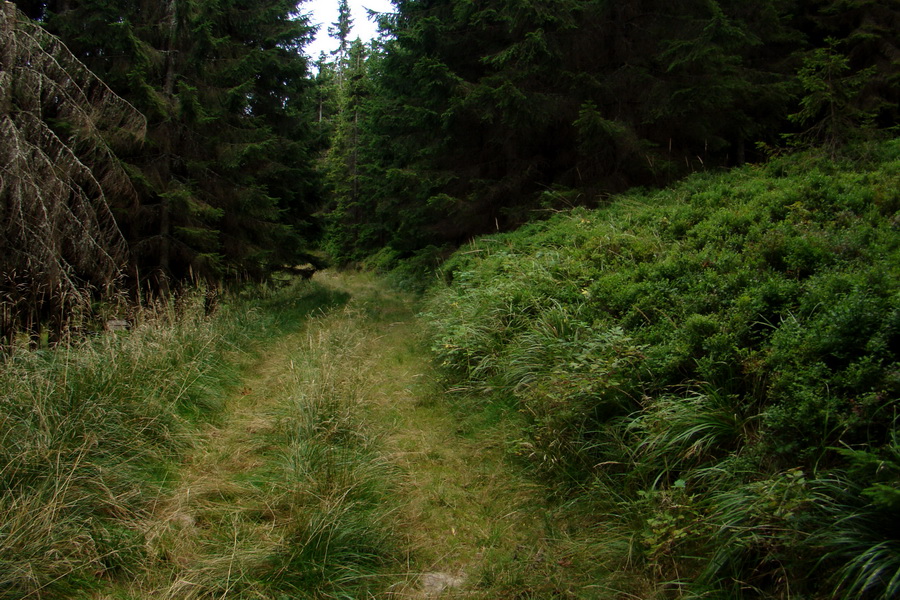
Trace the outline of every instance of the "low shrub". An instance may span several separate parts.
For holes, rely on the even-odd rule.
[[[900,582],[896,534],[896,473],[873,486],[871,467],[860,467],[859,456],[882,456],[892,446],[900,388],[900,140],[893,140],[863,160],[836,163],[816,155],[795,155],[721,174],[700,174],[666,191],[626,194],[600,210],[577,209],[512,233],[481,238],[456,253],[443,266],[441,283],[432,290],[425,314],[432,327],[434,353],[450,389],[481,393],[485,403],[515,400],[526,417],[518,450],[542,476],[575,497],[592,498],[591,511],[599,515],[641,514],[630,521],[634,539],[643,540],[645,563],[665,589],[676,589],[679,597],[893,597]]]

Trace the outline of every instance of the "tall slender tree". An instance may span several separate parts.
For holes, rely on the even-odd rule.
[[[336,68],[338,75],[339,84],[343,83],[343,70],[345,69],[349,53],[349,49],[351,44],[350,35],[353,24],[350,8],[347,0],[339,0],[338,7],[338,19],[328,29],[329,35],[338,42],[338,46],[331,54],[336,57]]]
[[[354,260],[361,257],[354,254],[354,247],[360,244],[377,244],[378,240],[371,237],[375,230],[370,223],[373,216],[369,213],[370,208],[362,196],[363,167],[361,163],[362,126],[364,118],[362,112],[370,91],[366,47],[358,37],[350,46],[347,62],[342,70],[344,78],[343,84],[334,88],[337,110],[333,117],[331,143],[325,157],[326,177],[331,198],[331,206],[326,236],[326,244],[330,253],[340,261]],[[356,240],[356,244],[347,244],[350,239]]]

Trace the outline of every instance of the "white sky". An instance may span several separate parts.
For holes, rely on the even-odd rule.
[[[336,49],[337,42],[328,35],[328,27],[337,20],[337,12],[339,0],[306,0],[299,5],[302,12],[310,15],[310,24],[320,26],[315,40],[306,47],[306,52],[314,61],[318,58],[321,51],[328,53]],[[377,35],[377,27],[375,22],[368,20],[366,8],[379,12],[393,12],[394,8],[390,0],[349,0],[353,29],[350,36],[351,41],[359,37],[366,42]]]

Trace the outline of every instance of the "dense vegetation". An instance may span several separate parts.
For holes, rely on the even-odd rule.
[[[427,317],[434,325],[434,347],[450,386],[479,398],[467,406],[510,407],[521,414],[517,453],[598,521],[617,524],[618,537],[607,532],[598,541],[631,556],[632,586],[645,577],[683,597],[894,598],[900,591],[900,450],[896,421],[900,394],[900,221],[900,144],[896,141],[875,148],[873,158],[837,161],[810,153],[719,174],[696,175],[666,191],[628,193],[601,210],[574,210],[512,233],[480,238],[456,253],[442,268],[445,284],[431,297]]]
[[[348,72],[342,94],[352,111],[352,136],[333,149],[332,167],[343,164],[334,184],[326,245],[338,260],[351,263],[381,251],[379,265],[419,253],[423,260],[442,256],[442,248],[460,244],[473,234],[513,228],[550,209],[589,205],[630,186],[667,184],[692,171],[760,159],[757,143],[781,146],[783,133],[790,133],[795,143],[820,142],[833,147],[863,134],[865,127],[888,127],[897,123],[900,10],[888,1],[776,0],[749,2],[727,0],[682,2],[570,0],[538,1],[403,0],[381,21],[388,37],[372,48],[364,70],[356,61],[334,64],[335,70]],[[343,112],[332,120],[348,119]]]
[[[78,2],[18,3],[27,14],[38,18],[115,91],[146,115],[148,120],[147,145],[135,153],[123,153],[119,156],[132,167],[133,180],[140,196],[138,203],[117,207],[120,226],[130,243],[138,277],[153,279],[157,288],[192,276],[216,281],[227,274],[256,277],[295,252],[300,241],[290,236],[286,223],[299,223],[310,213],[311,180],[310,119],[306,113],[307,61],[301,49],[310,38],[311,29],[297,12],[296,3],[284,0],[211,2],[173,0],[166,2],[112,2],[87,0]],[[280,213],[291,215],[292,221],[285,222]]]
[[[297,377],[280,383],[296,399],[280,416],[280,426],[271,436],[273,462],[254,476],[265,482],[264,508],[277,513],[289,539],[275,539],[241,559],[242,578],[229,577],[233,565],[220,559],[232,555],[236,506],[215,512],[202,504],[180,520],[165,512],[185,474],[184,457],[197,454],[201,431],[221,422],[226,402],[261,344],[300,327],[313,311],[324,311],[346,301],[346,296],[326,287],[305,283],[277,290],[256,290],[255,298],[230,302],[213,318],[204,317],[203,296],[182,299],[179,307],[165,305],[143,312],[134,331],[89,340],[63,351],[20,353],[2,364],[0,411],[0,598],[74,598],[101,588],[140,585],[158,598],[210,597],[205,594],[265,589],[293,591],[292,597],[321,597],[320,590],[345,590],[366,584],[367,575],[388,551],[375,506],[357,513],[349,509],[387,485],[362,436],[357,434],[359,416],[350,405],[356,398],[350,391],[328,395],[344,388],[343,377],[329,379],[318,362],[336,357],[296,348]],[[184,563],[178,554],[193,535],[183,521],[201,520],[207,536],[224,544],[225,551],[213,545]],[[349,327],[321,335],[350,339],[330,346],[330,352],[352,352],[361,332]],[[192,490],[195,504],[207,493],[218,499],[221,491],[206,492],[199,485]],[[186,595],[178,579],[190,580],[194,596]],[[259,522],[260,506],[243,509]],[[333,435],[347,437],[336,454]],[[347,572],[355,559],[356,574]]]
[[[705,167],[738,165],[784,143],[823,145],[831,150],[897,124],[900,11],[886,0],[768,0],[751,4],[729,0],[687,2],[574,0],[471,2],[467,0],[400,0],[392,13],[379,15],[384,36],[369,45],[350,39],[353,16],[346,1],[339,1],[339,19],[328,29],[337,50],[319,58],[314,79],[303,49],[313,35],[301,1],[169,0],[165,2],[89,0],[18,1],[21,17],[4,8],[4,36],[41,29],[40,53],[65,60],[31,62],[18,42],[4,52],[3,123],[28,123],[40,136],[28,142],[46,155],[76,159],[82,181],[3,168],[2,203],[12,206],[23,181],[50,180],[73,187],[75,198],[59,193],[51,216],[90,207],[99,220],[116,219],[103,235],[79,236],[71,226],[46,236],[53,241],[39,251],[5,253],[2,290],[17,313],[30,304],[32,316],[3,319],[7,344],[16,326],[31,329],[49,321],[53,338],[64,331],[73,308],[116,289],[161,296],[201,280],[212,286],[268,277],[276,269],[310,259],[303,251],[319,242],[341,264],[370,259],[380,268],[414,256],[432,265],[474,234],[510,229],[546,212],[576,205],[592,206],[628,186],[665,184]],[[66,81],[64,64],[75,81],[89,70],[106,94],[54,95],[27,81]],[[86,258],[85,238],[104,242],[109,264],[98,270]],[[54,219],[22,212],[23,231],[47,231]],[[36,287],[33,262],[57,264]],[[0,153],[22,157],[24,151],[7,136]]]
[[[301,2],[290,0],[22,0],[0,6],[0,412],[0,598],[62,597],[123,583],[160,591],[160,597],[348,597],[377,594],[402,552],[390,524],[392,476],[357,414],[374,368],[360,358],[367,336],[348,314],[289,358],[292,404],[266,436],[264,467],[249,469],[233,510],[198,508],[210,537],[185,550],[175,522],[151,531],[158,498],[170,498],[192,438],[222,414],[217,404],[242,363],[228,351],[254,349],[254,339],[298,324],[311,309],[340,300],[316,285],[217,305],[216,289],[264,279],[306,261],[317,244],[340,264],[365,264],[404,277],[440,267],[424,313],[446,389],[468,412],[500,416],[512,455],[553,498],[545,531],[577,523],[589,557],[607,557],[573,585],[519,585],[508,597],[555,596],[721,598],[892,598],[900,596],[900,452],[896,426],[900,383],[900,142],[900,11],[895,0],[627,0],[395,0],[395,12],[379,16],[383,37],[369,44],[350,39],[352,16],[344,0],[330,29],[337,50],[318,58],[314,77],[303,49],[313,34]],[[93,335],[105,319],[132,314],[130,333]],[[177,556],[197,557],[186,593]],[[487,569],[471,593],[495,594]],[[544,572],[564,580],[568,556]]]

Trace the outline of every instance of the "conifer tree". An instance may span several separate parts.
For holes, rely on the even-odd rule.
[[[229,270],[236,275],[260,277],[278,265],[295,259],[301,243],[282,220],[286,214],[297,227],[310,215],[316,184],[309,145],[312,135],[308,67],[301,50],[310,38],[311,28],[295,13],[296,3],[289,0],[232,0],[209,8],[206,15],[218,37],[214,45],[200,60],[211,64],[198,79],[206,89],[198,89],[204,107],[215,107],[214,122],[224,126],[206,138],[212,154],[206,172],[212,174],[210,203],[223,211],[219,226],[221,247]]]
[[[353,21],[351,17],[351,12],[349,7],[348,0],[339,0],[338,7],[338,19],[328,29],[329,35],[338,42],[338,46],[332,53],[336,58],[336,68],[338,75],[339,84],[342,84],[343,78],[343,71],[346,66],[350,44],[350,33],[352,29]]]
[[[858,73],[850,73],[849,59],[837,49],[837,40],[829,39],[827,48],[816,49],[804,62],[804,66],[798,71],[798,77],[804,92],[800,102],[800,110],[788,116],[805,128],[801,133],[790,137],[796,143],[822,146],[835,155],[839,147],[864,135],[870,128],[876,112],[863,110],[854,104],[862,89],[876,73],[876,67],[872,66]]]
[[[147,148],[126,156],[140,194],[139,205],[118,207],[117,216],[132,250],[136,272],[147,289],[165,292],[171,283],[200,278],[214,281],[244,277],[261,277],[280,264],[290,261],[301,245],[287,222],[303,227],[308,220],[318,184],[312,166],[311,109],[307,102],[309,72],[302,51],[312,31],[292,0],[184,0],[108,2],[101,0],[67,0],[48,3],[41,16],[93,69],[148,116],[149,124]]]
[[[374,217],[371,213],[371,208],[362,196],[363,183],[362,142],[364,119],[362,112],[370,91],[366,47],[358,37],[350,46],[346,64],[343,68],[343,84],[335,88],[337,110],[333,117],[331,143],[325,158],[326,177],[331,197],[326,243],[332,256],[342,263],[363,257],[355,250],[361,246],[374,247],[383,241],[373,233],[378,229],[373,224]]]
[[[675,4],[661,0],[598,2],[586,0],[492,0],[474,3],[461,0],[399,0],[396,13],[385,21],[393,34],[375,68],[366,105],[362,163],[361,194],[375,220],[369,223],[397,251],[405,254],[430,243],[460,243],[473,234],[517,225],[531,217],[534,209],[551,208],[577,197],[584,203],[631,185],[661,184],[692,170],[743,162],[747,141],[776,141],[796,87],[790,58],[802,42],[802,33],[787,26],[793,1],[769,0],[751,5],[735,0],[697,0]],[[358,235],[351,243],[377,248]]]
[[[894,127],[900,118],[900,4],[893,0],[802,0],[798,11],[800,17],[796,26],[807,36],[809,45],[797,70],[798,78],[802,79],[812,63],[819,62],[827,55],[836,53],[846,59],[846,76],[856,76],[863,80],[847,109],[872,116],[872,124],[880,128]],[[808,90],[803,97],[808,97]]]
[[[658,144],[668,138],[676,141],[690,160],[709,161],[730,165],[743,163],[745,154],[745,140],[772,141],[787,112],[796,87],[790,78],[790,63],[784,58],[799,41],[801,36],[782,25],[786,3],[779,0],[763,0],[752,5],[736,0],[704,1],[691,4],[692,10],[684,10],[683,5],[654,27],[659,40],[660,67],[650,92],[653,101],[641,107],[639,118],[645,125],[645,135]]]
[[[110,197],[133,198],[134,190],[111,150],[111,144],[143,135],[145,121],[138,111],[116,95],[68,51],[59,39],[43,31],[10,3],[0,4],[0,35],[4,41],[0,56],[0,253],[0,346],[6,346],[19,326],[30,330],[49,320],[51,340],[59,335],[73,307],[86,307],[93,296],[108,297],[117,287],[126,257],[125,241],[109,209]]]
[[[316,108],[316,119],[317,123],[322,124],[329,120],[336,110],[335,104],[337,76],[334,63],[329,62],[325,52],[322,51],[315,64],[316,70],[316,74],[313,81],[313,85],[315,90]]]

